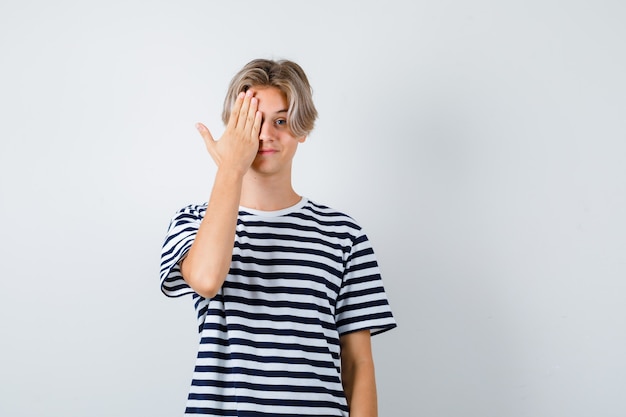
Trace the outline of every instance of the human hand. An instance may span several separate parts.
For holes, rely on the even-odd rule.
[[[246,172],[252,163],[257,153],[259,145],[259,135],[262,119],[261,113],[258,109],[258,99],[253,96],[253,92],[249,90],[245,93],[241,92],[238,96],[230,114],[230,118],[225,131],[219,140],[215,141],[207,127],[200,123],[195,124],[204,140],[207,150],[218,167],[225,167],[234,169],[242,174]]]

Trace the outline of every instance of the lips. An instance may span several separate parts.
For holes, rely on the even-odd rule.
[[[275,149],[259,149],[258,152],[258,154],[267,155],[272,154],[277,152],[277,150]]]

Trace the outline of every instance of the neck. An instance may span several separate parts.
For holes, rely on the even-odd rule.
[[[280,178],[275,176],[264,176],[250,170],[244,177],[240,202],[241,206],[253,209],[267,211],[273,211],[282,209],[296,205],[301,198],[293,189],[290,176]]]

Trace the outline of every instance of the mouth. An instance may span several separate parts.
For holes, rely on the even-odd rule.
[[[260,149],[259,151],[258,149],[258,154],[263,155],[268,155],[273,154],[277,152],[277,150],[271,149]]]

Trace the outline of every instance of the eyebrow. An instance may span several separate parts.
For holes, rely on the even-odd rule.
[[[282,109],[284,110],[279,110],[267,116],[269,116],[270,117],[278,115],[284,113],[288,113],[288,110],[286,109]],[[265,119],[265,116],[262,118]]]
[[[279,110],[274,113],[271,115],[269,115],[270,117],[278,115],[284,113],[288,113],[288,110],[286,109],[282,109],[284,110]],[[266,119],[265,114],[262,119],[264,121]]]

